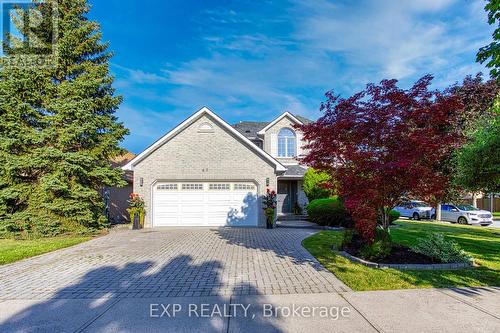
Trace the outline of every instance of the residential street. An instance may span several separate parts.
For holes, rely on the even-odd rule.
[[[493,224],[489,226],[491,227],[500,228],[500,220],[496,219],[498,220],[494,220]]]
[[[323,267],[300,245],[302,239],[312,234],[312,230],[279,228],[274,230],[234,228],[209,229],[205,228],[181,228],[135,231],[122,230],[76,246],[0,267],[0,332],[73,332],[77,331],[94,332],[299,332],[304,330],[318,332],[419,332],[426,331],[455,332],[459,331],[480,332],[500,331],[500,288],[435,289],[353,292]],[[328,314],[322,313],[320,309],[328,309]]]

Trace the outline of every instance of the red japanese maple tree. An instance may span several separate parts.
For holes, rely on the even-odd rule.
[[[389,222],[388,211],[395,206],[402,196],[412,196],[430,200],[437,198],[444,194],[450,178],[444,173],[442,165],[463,139],[454,130],[455,118],[459,115],[463,107],[459,97],[449,92],[440,93],[429,89],[433,76],[427,75],[418,80],[410,89],[402,89],[397,87],[397,80],[384,80],[379,85],[369,84],[366,89],[348,98],[341,98],[332,92],[326,93],[327,101],[320,106],[324,114],[318,121],[300,127],[304,134],[304,139],[310,143],[306,147],[309,151],[301,161],[315,168],[330,172],[360,235],[368,242],[374,241],[378,216],[384,229],[388,232]]]

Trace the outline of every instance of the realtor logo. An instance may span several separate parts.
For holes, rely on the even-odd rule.
[[[46,0],[42,1],[15,0],[5,1],[0,0],[1,5],[2,31],[2,64],[14,66],[45,66],[55,64],[56,57],[57,33],[57,1]]]

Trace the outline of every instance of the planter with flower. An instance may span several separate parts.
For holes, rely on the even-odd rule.
[[[263,207],[266,218],[266,227],[267,229],[271,229],[274,227],[274,223],[276,207],[276,191],[268,189],[266,190],[266,194],[263,198]]]
[[[129,205],[129,207],[127,210],[130,216],[130,219],[134,229],[138,228],[142,228],[144,227],[145,205],[144,200],[136,193],[131,193],[128,201]],[[139,225],[134,224],[136,215],[137,216],[138,216],[139,221]]]

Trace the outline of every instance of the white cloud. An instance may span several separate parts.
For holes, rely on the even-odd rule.
[[[227,8],[204,12],[210,23],[200,20],[195,24],[203,24],[199,45],[194,46],[197,56],[153,72],[116,66],[122,73],[117,84],[127,95],[165,105],[170,115],[166,120],[160,110],[145,110],[128,106],[120,110],[121,114],[127,113],[126,122],[132,122],[133,134],[155,137],[164,132],[164,127],[158,128],[161,123],[175,123],[205,104],[226,119],[266,120],[285,110],[311,117],[317,117],[319,104],[323,99],[323,93],[332,88],[345,95],[361,90],[367,82],[377,82],[385,78],[398,78],[407,86],[424,74],[431,73],[436,75],[435,86],[441,88],[484,68],[475,62],[475,52],[490,39],[482,1],[446,0],[422,0],[335,2],[323,0],[290,0],[288,7],[280,3],[280,13],[277,17],[275,12],[244,13]],[[276,5],[269,2],[266,6]]]
[[[140,69],[134,69],[119,65],[115,63],[110,64],[115,68],[127,73],[127,80],[129,84],[135,83],[140,84],[153,84],[165,82],[167,81],[165,77],[156,73],[146,72]]]
[[[296,12],[305,13],[295,33],[296,38],[304,42],[304,47],[342,55],[350,69],[346,70],[354,73],[373,69],[372,80],[377,81],[383,78],[392,78],[403,79],[435,72],[439,77],[440,71],[448,75],[450,68],[463,61],[463,56],[477,51],[475,43],[484,33],[486,26],[484,22],[484,12],[477,13],[477,3],[458,2],[454,0],[396,1],[360,1],[357,6],[334,4],[324,0],[312,1],[296,1]],[[468,8],[463,17],[451,17],[450,13],[458,11],[456,6]],[[471,56],[468,60],[473,63],[475,59]]]
[[[165,82],[166,78],[162,76],[152,73],[148,73],[141,70],[131,70],[130,73],[130,79],[135,82],[138,83],[152,83]]]

